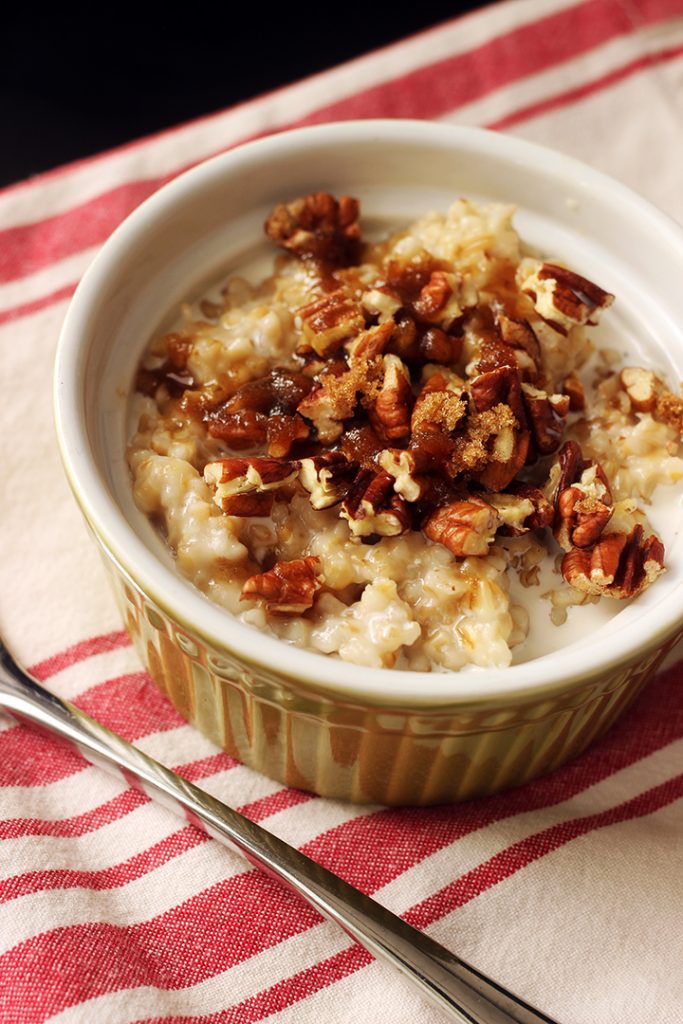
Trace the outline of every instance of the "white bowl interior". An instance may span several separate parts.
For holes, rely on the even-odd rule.
[[[445,210],[458,196],[517,205],[516,227],[524,240],[614,292],[618,300],[601,325],[600,341],[655,369],[673,383],[683,377],[683,235],[675,225],[625,188],[568,158],[495,134],[416,122],[347,122],[274,136],[212,160],[172,183],[145,203],[112,236],[81,283],[66,320],[58,354],[56,394],[58,428],[67,469],[92,524],[114,556],[148,592],[207,636],[264,664],[276,664],[292,675],[349,695],[372,693],[379,702],[446,703],[455,699],[492,699],[502,691],[559,689],[565,677],[588,674],[597,662],[616,663],[683,618],[683,542],[680,535],[680,496],[665,503],[653,521],[666,542],[668,571],[657,585],[583,637],[581,609],[575,609],[577,639],[561,652],[502,670],[433,675],[362,668],[291,647],[254,631],[211,603],[177,572],[164,544],[133,502],[125,458],[127,401],[138,360],[150,337],[177,315],[179,304],[228,272],[267,266],[272,250],[261,237],[264,219],[274,204],[315,189],[354,195],[361,200],[366,233],[380,235],[431,209]]]

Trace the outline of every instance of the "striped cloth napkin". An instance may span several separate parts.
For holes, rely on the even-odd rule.
[[[239,107],[48,174],[0,193],[0,325],[5,383],[0,412],[4,442],[0,543],[0,628],[17,653],[50,688],[341,875],[564,1024],[672,1024],[683,1019],[683,667],[673,658],[631,711],[593,750],[554,774],[508,794],[462,805],[421,811],[347,806],[281,787],[229,759],[179,718],[142,672],[118,619],[96,554],[60,472],[51,419],[51,370],[58,330],[75,284],[106,236],[141,200],[190,164],[248,138],[286,127],[354,117],[409,116],[492,127],[564,150],[619,178],[683,222],[683,0],[517,0],[493,6]],[[338,930],[213,842],[48,739],[0,721],[0,1013],[4,1024],[99,1022],[333,1024],[438,1022],[445,1019],[392,970],[379,964]]]

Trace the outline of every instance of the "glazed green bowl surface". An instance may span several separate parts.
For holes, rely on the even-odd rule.
[[[497,134],[423,122],[365,120],[284,133],[235,149],[181,176],[138,208],[107,241],[75,293],[60,339],[56,370],[56,419],[63,460],[73,491],[102,552],[128,629],[149,672],[181,713],[232,755],[281,782],[337,798],[393,804],[428,804],[492,793],[554,769],[602,734],[642,688],[683,630],[683,558],[679,501],[665,528],[668,571],[658,583],[603,624],[558,651],[505,669],[431,673],[365,668],[294,647],[245,625],[212,603],[179,574],[161,538],[134,503],[124,454],[129,431],[127,405],[138,360],[150,337],[172,321],[181,302],[226,274],[265,255],[261,225],[274,204],[317,189],[359,196],[370,233],[381,234],[431,209],[446,210],[457,196],[517,204],[516,226],[525,241],[563,260],[619,297],[611,321],[617,347],[672,380],[683,378],[683,233],[672,221],[618,183],[564,156]]]

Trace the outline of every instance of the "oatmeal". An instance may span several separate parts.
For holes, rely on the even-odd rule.
[[[444,671],[508,665],[531,627],[560,631],[580,604],[625,601],[640,594],[664,569],[664,546],[647,521],[646,510],[657,487],[683,480],[683,460],[679,457],[683,404],[649,368],[622,365],[591,341],[591,329],[614,297],[572,270],[528,253],[512,225],[513,207],[456,201],[446,214],[430,214],[379,244],[362,242],[357,201],[317,193],[277,207],[266,222],[266,235],[286,253],[275,258],[273,273],[257,286],[234,276],[219,292],[184,308],[182,324],[151,341],[139,369],[132,409],[135,428],[128,452],[136,503],[160,528],[183,574],[228,612],[293,644],[368,666]]]

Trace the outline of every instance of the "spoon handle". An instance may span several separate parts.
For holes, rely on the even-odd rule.
[[[0,639],[0,707],[22,724],[43,728],[71,742],[89,763],[105,768],[152,799],[168,807],[303,898],[326,918],[335,922],[371,954],[394,965],[455,1020],[467,1024],[554,1024],[551,1018],[532,1008],[367,896],[247,818],[158,763],[72,705],[52,695],[18,665]]]

